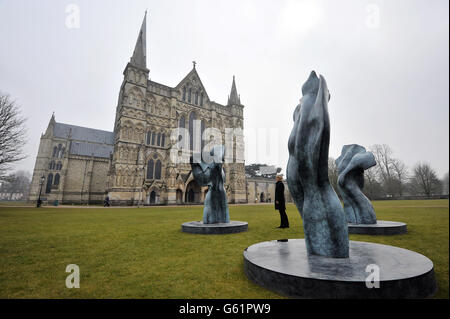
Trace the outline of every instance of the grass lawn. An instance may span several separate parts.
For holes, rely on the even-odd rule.
[[[287,211],[291,225],[291,229],[275,229],[279,224],[279,215],[271,205],[230,206],[231,220],[249,221],[249,232],[225,235],[196,235],[181,232],[181,224],[186,221],[201,220],[203,206],[191,207],[107,208],[52,208],[0,207],[0,298],[261,298],[283,298],[278,295],[260,287],[247,279],[243,270],[243,250],[250,245],[263,241],[287,238],[304,238],[300,215],[293,205],[288,205]],[[435,297],[449,298],[449,200],[430,200],[426,201],[378,201],[373,203],[379,220],[403,221],[408,224],[408,234],[392,236],[374,236],[350,235],[351,240],[366,241],[387,244],[409,249],[425,255],[433,261],[439,289]],[[80,268],[80,289],[66,289],[65,284],[66,274],[65,269],[68,264],[77,264]]]

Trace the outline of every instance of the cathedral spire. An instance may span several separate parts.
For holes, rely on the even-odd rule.
[[[228,99],[228,105],[240,105],[240,97],[237,93],[237,91],[235,81],[235,77],[233,74],[233,80],[232,85],[231,92]]]
[[[147,11],[146,11],[136,44],[134,50],[133,55],[130,60],[130,63],[134,66],[139,68],[146,69],[146,23]]]
[[[50,134],[53,134],[53,130],[56,122],[55,117],[55,116],[54,112],[53,112],[48,125],[46,131],[44,135],[48,135],[47,136]]]

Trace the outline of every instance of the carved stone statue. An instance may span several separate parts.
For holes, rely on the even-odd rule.
[[[226,223],[230,222],[229,212],[226,193],[224,187],[225,174],[222,168],[225,154],[225,147],[221,145],[219,146],[215,146],[209,153],[212,158],[211,163],[207,164],[202,159],[199,163],[195,163],[192,157],[190,161],[194,178],[198,185],[203,186],[208,186],[208,191],[204,201],[203,220],[203,224]]]
[[[364,186],[364,170],[376,165],[376,161],[374,155],[370,152],[366,152],[365,148],[356,144],[344,145],[340,156],[335,162],[338,170],[338,188],[344,203],[344,210],[348,223],[357,224],[377,224],[377,219],[373,207],[369,199],[363,194],[362,190]]]
[[[329,181],[328,172],[328,162],[330,131],[330,126],[328,110],[328,103],[330,96],[325,79],[320,74],[319,78],[313,70],[302,88],[303,97],[294,112],[294,126],[288,141],[289,157],[287,168],[287,181],[291,195],[302,217],[307,251],[309,255],[317,255],[335,258],[349,258],[348,225],[339,199]]]

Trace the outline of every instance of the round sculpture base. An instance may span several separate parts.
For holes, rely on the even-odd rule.
[[[348,224],[348,229],[350,234],[355,234],[376,235],[392,235],[403,234],[407,232],[407,224],[400,222],[386,221],[378,220],[376,224]]]
[[[243,232],[248,230],[248,223],[239,221],[230,221],[229,223],[225,223],[205,224],[201,221],[194,221],[190,222],[182,223],[182,231],[184,232],[198,234],[226,234]]]
[[[349,258],[330,258],[318,256],[307,256],[305,239],[285,239],[285,240],[262,242],[248,247],[244,252],[244,267],[247,277],[263,287],[286,296],[297,298],[425,298],[433,295],[437,288],[434,272],[433,263],[427,257],[412,251],[396,247],[378,244],[354,241],[350,241]],[[367,288],[366,279],[370,283],[371,279],[376,273],[379,269],[379,288]]]

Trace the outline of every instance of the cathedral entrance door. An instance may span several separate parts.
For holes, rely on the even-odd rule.
[[[192,203],[196,202],[195,201],[195,194],[193,190],[194,189],[189,189],[187,195],[187,202]]]
[[[149,199],[149,203],[151,204],[155,204],[156,202],[156,195],[155,191],[152,191],[150,194]]]
[[[186,197],[185,202],[190,203],[199,203],[200,201],[201,190],[197,183],[196,184],[195,180],[192,180],[188,185],[186,189]]]

